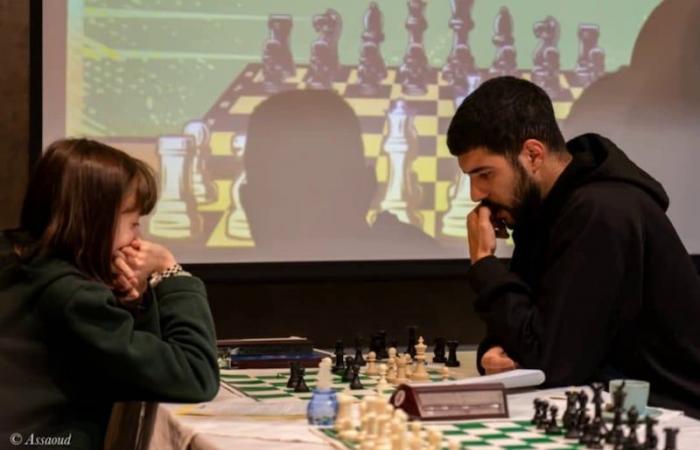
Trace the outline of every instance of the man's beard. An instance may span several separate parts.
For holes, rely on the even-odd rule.
[[[513,205],[507,206],[493,202],[487,199],[482,202],[483,206],[488,206],[491,210],[493,215],[497,218],[500,210],[506,211],[511,216],[513,223],[507,223],[508,228],[514,228],[533,219],[538,213],[542,204],[542,192],[539,186],[527,172],[520,162],[516,158],[512,163],[515,173],[515,183],[513,195]]]

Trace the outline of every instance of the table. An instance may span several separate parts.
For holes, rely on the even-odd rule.
[[[333,446],[307,425],[305,418],[300,416],[283,419],[279,417],[271,418],[226,415],[225,411],[252,403],[251,399],[238,397],[225,389],[221,389],[215,399],[195,409],[216,414],[206,416],[182,414],[186,410],[192,411],[196,407],[176,404],[161,404],[158,409],[151,448],[159,450],[173,449],[212,450],[234,449],[239,450],[333,450]],[[669,426],[680,428],[679,443],[679,450],[695,450],[700,445],[700,421],[686,417],[678,412],[666,411],[660,419],[659,433],[662,444],[661,428]],[[565,388],[532,391],[508,395],[511,419],[529,419],[532,415],[532,402],[535,397],[545,398],[553,402],[561,402],[559,411],[563,411],[563,393]],[[457,354],[462,366],[452,372],[459,377],[469,377],[478,375],[474,364],[475,358],[474,351],[463,351]],[[219,408],[222,413],[216,413]]]

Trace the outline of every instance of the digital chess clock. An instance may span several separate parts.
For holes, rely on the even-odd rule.
[[[504,385],[500,383],[483,384],[401,384],[389,399],[392,405],[405,411],[411,419],[430,420],[462,420],[500,418],[508,418],[507,396]]]

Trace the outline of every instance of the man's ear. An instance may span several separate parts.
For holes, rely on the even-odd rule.
[[[529,139],[524,142],[518,157],[521,163],[526,169],[533,174],[537,173],[543,164],[546,153],[546,147],[542,142],[536,139]]]

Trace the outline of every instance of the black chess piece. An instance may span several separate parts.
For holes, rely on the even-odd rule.
[[[645,430],[645,438],[644,445],[643,449],[648,450],[657,450],[658,442],[658,438],[653,427],[659,422],[648,415],[647,415],[645,419],[645,423],[646,427]]]
[[[514,46],[513,25],[513,19],[508,7],[502,6],[494,22],[494,34],[492,38],[492,42],[496,48],[496,54],[493,62],[488,72],[494,76],[512,76],[516,75],[517,69],[517,53]]]
[[[345,371],[344,359],[345,355],[344,354],[344,348],[342,340],[337,340],[335,346],[335,363],[332,372],[336,374],[341,374]]]
[[[677,450],[677,436],[679,432],[679,428],[664,428],[665,437],[665,441],[664,450]]]
[[[415,346],[417,343],[417,326],[408,326],[408,336],[407,347],[405,353],[408,353],[413,359],[416,354]]]
[[[379,44],[383,42],[385,38],[383,31],[383,15],[377,3],[373,1],[369,5],[363,17],[363,22],[364,30],[362,36],[363,41]]]
[[[565,394],[567,399],[566,408],[562,418],[562,422],[564,430],[567,432],[576,425],[576,408],[577,398],[578,394],[573,391],[566,391]]]
[[[583,426],[585,419],[581,416],[585,416],[585,412],[579,411],[581,410],[576,410],[571,420],[570,428],[568,428],[565,434],[565,439],[576,440],[580,439],[583,435],[582,424]],[[578,393],[574,393],[578,398]]]
[[[299,367],[297,371],[298,375],[298,379],[296,384],[294,388],[294,392],[299,393],[310,392],[310,390],[307,385],[304,378],[305,372],[305,368],[303,367]]]
[[[446,363],[447,360],[446,355],[446,339],[443,337],[437,337],[435,340],[434,354],[433,361],[435,363]]]
[[[579,444],[583,445],[587,445],[590,443],[592,435],[591,419],[587,414],[583,414],[585,415],[580,416],[579,426],[581,434],[579,440]]]
[[[549,407],[549,403],[545,400],[541,400],[539,404],[539,417],[536,424],[535,424],[537,429],[545,429],[547,425],[547,411]]]
[[[355,340],[355,350],[356,348],[354,359],[354,363],[360,366],[365,366],[366,362],[363,356],[362,347],[362,341],[360,337],[358,336]]]
[[[452,341],[447,341],[448,353],[449,351],[447,361],[445,364],[448,367],[460,367],[460,362],[457,358],[457,349],[459,342],[455,340],[450,340]]]
[[[356,365],[352,365],[352,379],[350,385],[350,389],[353,390],[357,390],[364,389],[364,387],[361,382],[360,379],[359,372],[360,374],[360,367]]]
[[[308,69],[306,74],[304,80],[310,88],[317,89],[330,89],[334,78],[339,68],[338,43],[342,29],[342,20],[340,15],[334,9],[328,9],[325,13],[314,15],[312,21],[314,29],[318,34],[317,39],[313,42],[311,50],[311,57]]]
[[[541,399],[537,398],[533,400],[534,415],[530,422],[532,425],[536,425],[539,423],[540,417],[540,405]]]
[[[354,364],[354,359],[350,356],[346,356],[345,361],[345,367],[344,371],[342,375],[341,381],[346,382],[347,382],[351,381],[352,373],[352,368]]]
[[[545,432],[548,435],[557,435],[561,434],[561,429],[558,424],[557,419],[557,415],[558,409],[556,405],[552,405],[549,409],[550,413],[550,418],[546,425]]]
[[[453,38],[452,49],[442,70],[443,78],[451,84],[456,95],[466,95],[468,85],[467,76],[475,71],[474,59],[468,41],[469,33],[474,29],[474,23],[471,16],[474,0],[456,0],[451,2],[452,6],[452,16],[449,22],[449,26],[453,31]]]
[[[613,422],[611,430],[607,433],[606,437],[605,442],[614,446],[615,447],[622,446],[624,439],[624,431],[622,425],[622,418],[623,410],[621,406],[615,408],[614,413]]]
[[[562,96],[563,90],[560,79],[560,54],[557,47],[560,36],[560,27],[559,23],[555,18],[548,16],[544,20],[536,22],[533,29],[535,35],[539,41],[533,56],[533,62],[532,81],[537,84],[545,90],[554,101]]]
[[[289,388],[294,388],[296,385],[299,377],[298,372],[299,374],[298,370],[301,366],[299,362],[290,362],[290,376],[287,383],[286,387]]]
[[[377,341],[378,347],[376,353],[377,360],[381,360],[388,359],[389,356],[387,350],[386,346],[387,342],[387,332],[383,330],[378,333],[378,343]]]
[[[593,391],[594,416],[591,423],[593,429],[591,433],[594,436],[606,437],[607,429],[604,421],[602,412],[603,408],[603,400],[602,393],[604,389],[604,385],[601,383],[594,383],[590,386]]]
[[[586,87],[603,75],[605,68],[605,53],[603,49],[598,46],[598,42],[600,34],[600,30],[598,25],[590,24],[580,24],[578,32],[579,44],[579,54],[575,71],[577,76],[578,82],[581,86]]]
[[[376,2],[371,2],[363,18],[364,31],[362,35],[362,45],[360,55],[360,60],[357,70],[360,90],[362,94],[369,96],[375,96],[379,92],[382,82],[388,74],[384,60],[379,45],[384,40],[383,27],[383,18],[382,13]]]
[[[292,26],[292,17],[287,15],[270,15],[268,21],[269,34],[263,46],[262,64],[262,68],[265,90],[269,93],[277,92],[282,89],[285,78],[293,76],[296,72],[289,43],[289,37]]]
[[[624,450],[639,450],[639,440],[637,435],[637,431],[639,415],[637,408],[633,406],[627,411],[627,422],[629,430],[627,436],[624,441]]]

